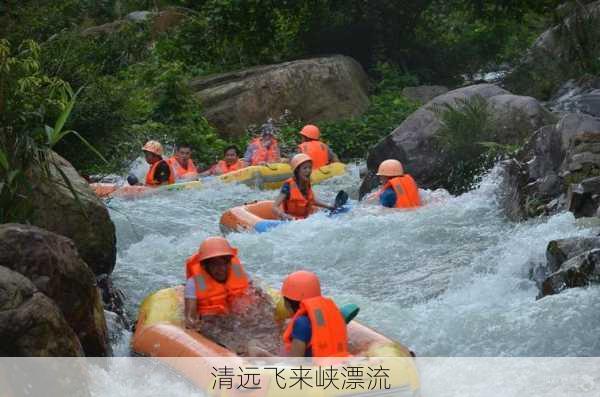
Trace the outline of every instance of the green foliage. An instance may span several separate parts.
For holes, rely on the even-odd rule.
[[[75,136],[93,153],[100,155],[86,140],[73,130],[64,130],[65,124],[74,106],[78,93],[73,93],[69,84],[57,78],[49,77],[40,71],[40,49],[37,43],[30,41],[24,42],[13,54],[7,40],[0,40],[0,123],[3,127],[0,136],[0,223],[11,222],[27,222],[32,210],[30,196],[32,191],[31,178],[34,173],[40,173],[43,178],[50,178],[52,167],[62,176],[64,183],[78,199],[67,178],[55,163],[51,155],[51,149],[64,138],[69,135]],[[45,123],[54,118],[56,119],[53,128]]]
[[[220,0],[207,0],[199,5],[191,1],[190,7],[199,7],[198,12],[189,16],[178,30],[171,34],[165,35],[157,43],[156,50],[161,58],[182,61],[188,66],[208,73],[266,63],[278,62],[302,54],[303,46],[301,37],[310,27],[310,19],[325,0],[283,2],[274,0],[252,0],[242,1]]]
[[[73,116],[71,125],[78,130],[108,158],[109,166],[98,164],[83,151],[81,145],[72,140],[66,140],[59,150],[85,173],[97,173],[120,172],[129,160],[140,155],[140,148],[147,139],[156,139],[169,147],[181,141],[189,143],[194,151],[194,159],[200,163],[209,164],[221,155],[225,142],[218,137],[214,128],[210,126],[201,113],[201,106],[188,87],[189,75],[185,73],[183,65],[179,63],[163,63],[155,59],[136,64],[120,72],[117,77],[108,76],[102,77],[83,91],[80,106]]]
[[[520,146],[498,143],[499,127],[490,110],[487,101],[478,95],[471,98],[456,100],[455,104],[434,105],[432,109],[440,118],[441,126],[436,136],[436,143],[441,154],[447,170],[446,174],[441,176],[441,184],[448,187],[453,194],[462,193],[471,189],[481,180],[481,175],[495,163],[499,158],[509,154],[514,154]]]
[[[507,83],[508,88],[516,92],[545,100],[549,99],[564,82],[570,79],[577,79],[587,75],[596,76],[600,74],[600,16],[598,12],[594,13],[590,12],[586,6],[577,0],[566,3],[572,7],[564,7],[568,12],[559,19],[557,27],[550,36],[550,48],[539,46],[534,48],[528,55],[526,61],[519,65],[509,77]]]
[[[420,72],[425,78],[449,81],[459,81],[462,74],[472,75],[486,69],[497,69],[499,65],[506,62],[513,63],[520,59],[539,33],[543,30],[547,19],[546,14],[557,2],[553,0],[548,1],[528,2],[507,1],[503,2],[491,1],[472,1],[455,0],[451,1],[437,1],[422,15],[423,21],[417,28],[417,41],[421,51],[416,52],[417,62],[422,65]]]
[[[23,0],[3,3],[0,29],[13,43],[25,37],[34,37],[43,41],[40,68],[44,75],[69,83],[80,93],[66,128],[76,130],[108,159],[110,165],[99,164],[82,142],[73,134],[64,137],[55,147],[82,172],[120,171],[127,159],[139,155],[139,148],[147,138],[156,138],[167,145],[179,141],[190,141],[198,161],[208,164],[220,156],[224,143],[202,116],[200,105],[187,86],[189,78],[267,63],[272,63],[321,54],[342,53],[358,59],[376,81],[369,108],[364,115],[348,120],[318,123],[325,139],[343,159],[364,157],[369,147],[388,134],[418,106],[400,95],[402,87],[423,82],[457,82],[462,74],[471,74],[506,61],[518,59],[547,21],[558,0],[449,0],[426,0],[413,2],[348,0],[310,0],[290,1],[268,0],[79,0]],[[158,11],[171,6],[187,8],[186,17],[180,26],[159,34],[152,30],[153,23],[123,23],[115,33],[84,36],[80,33],[84,28],[116,20],[135,10]],[[302,123],[287,116],[280,121],[282,145],[289,151],[294,151]],[[594,70],[594,63],[588,62],[598,40],[575,31],[572,35],[585,44],[573,55],[586,70]],[[462,185],[457,190],[465,190],[470,176],[481,162],[478,158],[469,164],[458,164],[455,173],[447,178]],[[511,148],[499,146],[483,134],[476,149],[461,148],[489,159],[492,150],[502,154]],[[49,101],[43,112],[48,118],[57,117],[63,108],[50,105],[51,99],[38,89],[23,106]],[[551,93],[554,83],[543,72],[537,71],[522,80]],[[234,142],[243,148],[248,136]]]
[[[147,58],[149,54],[148,45],[150,35],[148,25],[140,23],[126,23],[117,32],[105,34],[83,36],[77,31],[64,32],[58,35],[53,39],[43,44],[44,54],[42,61],[43,67],[49,74],[60,77],[70,82],[73,86],[78,87],[93,83],[100,77],[108,75],[114,75],[128,67],[137,63]]]

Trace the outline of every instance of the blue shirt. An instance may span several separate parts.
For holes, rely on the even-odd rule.
[[[311,324],[308,316],[303,315],[298,317],[295,321],[292,331],[292,339],[296,339],[306,343],[308,345],[312,337],[312,333]],[[312,349],[307,347],[305,354],[306,357],[312,357]]]
[[[392,208],[394,208],[396,203],[396,194],[393,188],[389,187],[379,196],[379,200],[381,205],[385,207]]]

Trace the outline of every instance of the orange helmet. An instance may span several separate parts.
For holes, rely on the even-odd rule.
[[[237,254],[237,250],[233,248],[225,238],[221,237],[207,237],[201,244],[198,251],[198,260],[201,262],[207,259],[223,256],[233,256]]]
[[[315,297],[321,296],[320,282],[318,276],[313,272],[301,270],[290,274],[285,279],[282,286],[281,293],[283,296],[291,300],[298,301]]]
[[[300,132],[300,134],[310,139],[318,140],[320,136],[320,131],[318,127],[314,125],[309,124],[304,126]]]
[[[290,162],[292,170],[293,171],[295,171],[297,167],[304,163],[308,161],[312,161],[311,157],[303,153],[298,153],[300,154],[296,154],[291,160]]]
[[[163,152],[163,148],[161,144],[158,141],[150,140],[143,146],[142,150],[145,151],[155,154],[159,156],[162,156]]]
[[[379,166],[378,170],[377,175],[390,177],[399,176],[403,175],[404,173],[403,167],[400,161],[393,159],[389,159],[382,162]]]

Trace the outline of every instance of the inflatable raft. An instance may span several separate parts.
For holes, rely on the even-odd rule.
[[[219,176],[219,179],[225,183],[243,183],[261,189],[277,189],[281,187],[284,181],[292,177],[292,171],[290,165],[286,163],[274,163],[261,166],[251,166]],[[314,170],[311,175],[311,183],[316,184],[335,176],[344,175],[346,166],[342,163],[333,163]]]
[[[288,179],[293,175],[289,164],[283,163],[275,163],[262,166],[251,166],[216,177],[223,183],[243,183],[249,186],[261,189],[278,189],[283,185],[284,181]],[[150,187],[142,185],[131,186],[127,185],[122,186],[118,184],[108,183],[94,183],[90,184],[96,195],[102,198],[114,197],[118,197],[130,199],[142,197],[164,191],[191,189],[201,189],[203,184],[199,181],[188,181],[186,182],[180,182],[170,185],[165,185],[157,187]],[[315,170],[311,173],[311,183],[316,184],[333,177],[345,174],[345,165],[342,163],[333,163]]]
[[[229,391],[211,389],[215,378],[211,374],[211,369],[226,366],[237,368],[249,363],[242,357],[238,356],[229,350],[196,332],[183,327],[183,287],[175,287],[161,290],[148,296],[141,305],[132,343],[133,352],[143,356],[157,357],[211,395],[231,396],[238,395]],[[389,389],[380,390],[344,390],[315,388],[311,389],[305,388],[300,395],[298,389],[281,390],[275,382],[273,372],[260,367],[263,389],[252,391],[237,391],[245,396],[291,396],[301,395],[305,397],[316,396],[419,396],[419,381],[418,374],[409,350],[400,344],[355,321],[348,323],[349,350],[353,357],[351,363],[361,362],[361,365],[381,366],[390,370]],[[281,321],[288,316],[281,297],[277,292],[271,292],[276,304],[276,318]],[[194,357],[198,360],[183,359],[183,357]],[[370,381],[364,373],[366,384]]]
[[[151,187],[143,185],[126,185],[122,186],[117,184],[107,183],[92,183],[90,186],[98,197],[104,198],[113,197],[117,197],[127,199],[133,199],[143,197],[165,191],[176,191],[190,189],[201,189],[203,184],[199,181],[189,181],[185,182],[181,182],[168,185],[163,185],[156,187]]]
[[[231,208],[223,213],[220,219],[220,231],[225,234],[233,232],[237,232],[252,231],[260,233],[266,232],[289,221],[280,220],[272,211],[274,200],[266,200],[262,201],[258,201]],[[329,216],[334,216],[345,213],[351,210],[350,205],[345,205],[329,213]],[[313,206],[313,213],[318,212],[319,208]]]
[[[247,231],[265,232],[286,222],[281,220],[273,213],[272,209],[274,200],[265,200],[246,204],[241,206],[231,208],[223,213],[220,219],[220,230],[224,233]]]

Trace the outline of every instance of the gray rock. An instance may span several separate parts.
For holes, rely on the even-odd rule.
[[[568,198],[568,209],[573,213],[576,218],[596,216],[598,210],[600,206],[600,177],[594,177],[583,180],[580,184],[571,184],[567,194]]]
[[[29,278],[40,292],[42,292],[57,304],[67,322],[79,339],[87,355],[102,356],[108,355],[107,332],[100,295],[96,287],[94,275],[79,255],[72,241],[67,238],[34,226],[15,224],[2,224],[0,228],[0,265],[13,270]]]
[[[83,350],[77,337],[64,318],[59,308],[46,296],[42,293],[37,291],[32,282],[19,273],[0,266],[0,356],[83,356]]]
[[[549,105],[553,112],[567,112],[587,114],[596,117],[600,117],[600,78],[594,79],[584,79],[581,81],[569,80],[560,88],[554,98],[551,99]]]
[[[275,65],[263,66],[193,80],[190,85],[202,102],[205,117],[218,128],[221,134],[228,136],[240,136],[250,124],[259,124],[270,117],[276,117],[288,110],[296,117],[308,122],[331,121],[361,115],[369,107],[367,77],[363,69],[356,61],[349,57],[337,55],[328,57],[299,60]]]
[[[409,87],[405,87],[402,91],[402,95],[409,99],[417,102],[426,103],[438,96],[446,93],[450,90],[445,86],[433,85],[422,85],[424,86]]]
[[[81,32],[81,36],[99,36],[103,35],[112,34],[121,31],[129,22],[125,20],[117,20],[112,22],[106,23],[98,26],[94,26],[86,29]]]
[[[504,138],[512,139],[521,138],[512,134],[516,133],[512,127],[516,124],[525,124],[532,132],[551,121],[552,117],[547,109],[545,109],[539,101],[532,97],[509,94],[502,94],[489,97],[488,102],[495,116],[499,123],[506,123],[502,127],[506,128],[505,134],[509,136]]]
[[[577,14],[576,11],[582,11],[581,2],[567,2],[575,5],[571,7],[563,7],[563,11],[560,12],[562,21],[561,23],[547,30],[540,35],[524,55],[516,68],[510,72],[506,79],[509,87],[521,88],[525,93],[530,91],[528,84],[534,79],[538,79],[546,73],[549,77],[548,82],[552,82],[552,77],[559,77],[564,68],[577,61],[577,56],[580,52],[581,48],[575,48],[578,41],[569,36],[582,35],[580,31],[573,29],[573,25],[582,23],[579,18],[583,15],[591,17],[591,21],[585,23],[592,23],[596,20],[600,20],[600,1],[595,1],[586,5],[586,10]],[[574,90],[571,94],[573,83],[570,88],[560,90],[558,98],[562,97],[564,102],[568,102],[568,98],[581,94]],[[566,103],[562,110],[575,111],[579,111],[588,106],[595,107],[596,101],[592,100],[589,104],[578,105],[573,108]],[[562,108],[555,103],[551,106],[558,110]],[[538,94],[547,95],[543,88]],[[529,84],[535,87],[537,84]]]
[[[563,263],[572,258],[590,250],[600,248],[600,237],[589,237],[585,238],[577,237],[568,238],[550,241],[547,246],[546,252],[547,268],[550,273],[556,272],[560,268]]]
[[[550,172],[540,179],[537,188],[538,192],[543,196],[553,198],[559,195],[563,190],[563,180],[557,174]]]
[[[587,164],[600,164],[600,154],[593,153],[589,152],[582,153],[578,153],[570,156],[570,160],[567,165],[567,169],[570,171],[576,171],[581,169]]]
[[[452,106],[460,99],[467,99],[479,96],[487,100],[490,105],[490,109],[495,120],[504,130],[501,135],[497,137],[499,143],[506,144],[516,143],[522,139],[510,126],[522,119],[525,128],[534,131],[551,121],[551,114],[532,98],[513,95],[498,86],[490,84],[481,84],[457,89],[437,97],[413,113],[387,137],[378,143],[369,153],[367,163],[370,172],[362,183],[360,193],[361,197],[368,193],[369,189],[378,184],[374,175],[379,163],[388,158],[395,158],[403,162],[406,172],[412,175],[416,180],[419,186],[432,189],[440,187],[448,188],[440,178],[451,165],[435,145],[435,137],[441,126],[439,115],[433,110],[437,107],[447,104]]]
[[[126,15],[125,19],[126,19],[133,22],[143,22],[149,19],[155,15],[157,15],[153,12],[149,11],[134,11]]]
[[[549,295],[556,294],[568,288],[583,287],[587,286],[591,284],[600,282],[600,249],[593,249],[572,258],[563,263],[558,271],[553,273],[542,283],[539,298]]]
[[[68,161],[54,153],[50,160],[58,166],[67,177],[71,185],[77,193],[77,200],[73,195],[56,169],[51,165],[52,175],[50,179],[40,176],[40,172],[34,172],[34,187],[33,202],[34,212],[31,220],[32,224],[67,237],[73,240],[81,257],[96,275],[112,273],[116,260],[116,236],[115,227],[103,202],[94,194],[86,180],[81,177]]]
[[[570,113],[563,116],[557,124],[556,128],[561,138],[561,149],[565,154],[571,145],[573,139],[578,133],[587,132],[600,132],[600,119],[587,115],[572,113]]]
[[[557,173],[562,162],[563,158],[563,154],[561,150],[561,144],[560,135],[554,126],[545,126],[534,133],[525,152],[532,153],[528,156],[531,158],[527,163],[528,167],[529,177],[534,180],[542,178],[549,173]]]
[[[517,195],[513,193],[512,197],[519,197],[519,202],[504,206],[511,209],[508,214],[512,220],[515,213],[529,214],[525,217],[555,213],[561,210],[570,208],[577,216],[596,216],[598,196],[589,180],[584,186],[579,184],[583,181],[600,175],[600,120],[588,115],[569,113],[562,116],[557,124],[545,126],[536,131],[517,157],[518,161],[527,164],[528,177],[526,184],[521,177],[519,185],[507,187],[509,189],[516,189],[521,192]],[[524,206],[520,211],[516,211],[515,206]],[[542,211],[533,210],[536,206],[543,209]],[[516,181],[513,177],[510,181]]]
[[[502,161],[501,167],[502,171],[502,180],[499,191],[498,198],[500,204],[506,216],[513,221],[520,221],[525,219],[529,216],[526,211],[526,204],[527,196],[524,192],[523,186],[527,185],[528,177],[527,166],[514,159]]]

